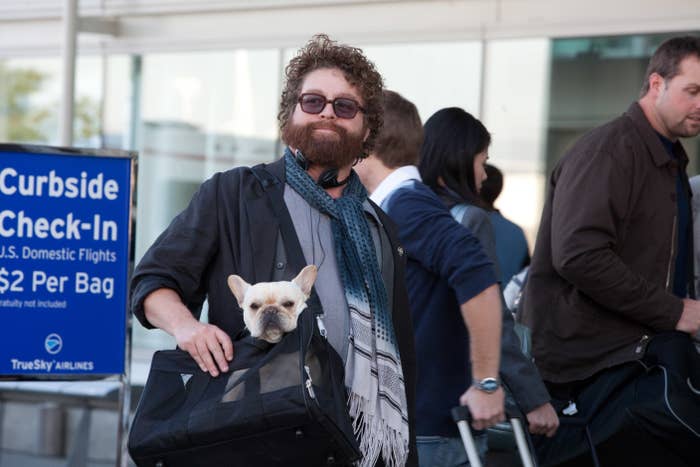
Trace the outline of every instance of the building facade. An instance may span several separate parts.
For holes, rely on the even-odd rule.
[[[322,32],[339,41],[362,47],[385,78],[385,85],[416,103],[423,121],[440,108],[459,105],[482,120],[493,135],[489,158],[505,173],[505,188],[496,206],[525,229],[532,247],[543,202],[546,176],[568,145],[587,130],[620,114],[637,98],[648,57],[663,39],[683,33],[700,33],[700,11],[697,0],[637,1],[565,0],[151,0],[36,0],[32,2],[0,2],[0,141],[59,145],[60,103],[63,95],[65,18],[71,3],[77,6],[73,142],[76,146],[130,149],[139,151],[135,246],[136,261],[177,212],[183,208],[198,185],[216,171],[273,160],[282,154],[276,117],[285,63],[313,34]],[[174,346],[169,336],[134,324],[132,382],[143,385],[153,350]],[[699,141],[695,138],[684,142],[691,159],[690,174],[698,173]]]

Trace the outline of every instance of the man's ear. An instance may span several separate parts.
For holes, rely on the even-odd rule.
[[[230,275],[227,280],[227,285],[228,283],[230,289],[236,298],[239,305],[242,309],[244,300],[245,294],[250,285],[239,276],[237,275]]]
[[[649,90],[654,92],[655,95],[658,95],[666,85],[665,79],[660,75],[657,72],[651,73],[648,79],[649,81]]]
[[[299,286],[306,297],[310,296],[311,289],[314,283],[317,276],[318,268],[314,265],[306,265],[300,272],[292,281],[298,286]]]

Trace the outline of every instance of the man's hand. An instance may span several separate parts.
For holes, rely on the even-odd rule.
[[[529,426],[529,431],[534,434],[543,434],[547,437],[553,437],[557,430],[559,425],[559,420],[555,410],[550,403],[545,403],[526,414]]]
[[[219,370],[223,372],[228,371],[228,362],[232,360],[233,356],[233,345],[229,336],[222,330],[216,326],[193,320],[174,329],[173,335],[175,338],[178,346],[189,353],[203,371],[208,372],[215,377],[219,375]]]
[[[489,394],[471,385],[466,392],[460,398],[460,404],[468,407],[473,419],[472,424],[473,428],[477,430],[483,430],[505,420],[504,411],[504,393],[503,389],[499,387],[494,393]]]
[[[676,330],[688,333],[692,336],[697,334],[700,329],[700,301],[691,299],[683,299],[683,310],[680,318],[676,325]]]
[[[183,303],[177,293],[171,289],[161,288],[150,293],[144,301],[144,310],[147,320],[154,326],[163,330],[175,338],[178,346],[190,354],[203,371],[208,372],[215,377],[219,375],[219,370],[228,372],[228,362],[233,359],[233,345],[229,336],[217,326],[200,322],[192,314]]]

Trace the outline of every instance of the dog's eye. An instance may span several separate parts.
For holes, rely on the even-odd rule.
[[[260,304],[256,303],[252,303],[250,306],[251,309],[254,310],[254,311],[259,309],[260,308]]]
[[[292,307],[294,304],[294,302],[289,300],[282,303],[282,305],[283,307],[288,308]]]

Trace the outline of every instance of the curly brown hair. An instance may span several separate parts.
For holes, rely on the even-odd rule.
[[[281,96],[280,108],[278,119],[281,131],[285,128],[288,123],[299,98],[299,94],[303,81],[307,74],[318,69],[329,68],[336,68],[342,71],[346,80],[360,91],[361,97],[364,102],[364,124],[369,130],[369,135],[363,145],[364,157],[373,149],[375,141],[383,123],[383,107],[382,103],[383,79],[371,61],[367,59],[361,49],[338,43],[324,34],[313,35],[311,40],[305,45],[289,63],[285,69],[286,80]]]

